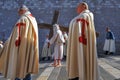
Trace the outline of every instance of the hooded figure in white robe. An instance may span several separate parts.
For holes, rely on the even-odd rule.
[[[64,35],[65,42],[63,46],[63,54],[65,59],[66,59],[67,49],[67,44],[68,36],[66,32],[63,32],[63,37]]]
[[[19,10],[20,18],[14,26],[14,27],[10,36],[7,41],[6,41],[2,52],[0,58],[0,71],[3,75],[5,77],[13,80],[13,79],[17,78],[21,79],[26,78],[24,77],[28,74],[37,74],[39,70],[39,55],[38,38],[38,28],[37,23],[35,17],[34,18],[28,9],[24,4]]]
[[[105,54],[111,54],[115,53],[115,38],[113,32],[111,32],[111,31],[107,26],[106,31],[107,31],[106,36],[105,43],[103,49],[105,52]]]
[[[53,26],[53,30],[54,32],[53,36],[50,40],[49,46],[50,45],[54,43],[55,44],[54,49],[54,53],[53,54],[54,58],[54,62],[53,66],[57,67],[55,66],[61,66],[61,61],[63,57],[63,44],[65,41],[61,31],[58,24],[54,24]]]
[[[50,60],[51,54],[51,50],[49,46],[48,47],[49,38],[48,40],[49,36],[47,35],[43,46],[42,53],[41,58],[42,56],[42,60],[45,60],[47,57],[49,61]]]
[[[95,32],[94,23],[93,13],[88,10],[88,6],[87,3],[83,2],[79,4],[77,8],[77,13],[78,11],[79,15],[73,19],[70,23],[69,30],[68,38],[67,55],[67,69],[68,77],[69,79],[84,80],[99,80],[99,72],[98,68],[97,55],[96,40],[96,36]]]

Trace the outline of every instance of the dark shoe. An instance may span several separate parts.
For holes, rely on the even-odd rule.
[[[47,60],[50,60],[50,58],[49,56]]]
[[[77,78],[69,79],[70,80],[79,80],[78,76]]]
[[[105,55],[108,55],[108,51],[105,51]]]
[[[20,80],[22,79],[16,78],[14,79],[16,80]]]
[[[64,55],[64,59],[66,59],[66,55]]]
[[[32,80],[31,75],[32,74],[27,74],[25,78],[22,80]]]
[[[44,62],[45,58],[45,57],[43,57],[42,59]]]
[[[115,53],[111,52],[109,53],[112,55]]]

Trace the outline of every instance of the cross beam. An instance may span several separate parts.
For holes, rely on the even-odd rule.
[[[59,11],[55,10],[53,17],[52,23],[51,24],[43,23],[39,23],[38,26],[40,29],[49,29],[50,30],[49,35],[49,39],[52,37],[53,33],[53,24],[57,23],[59,15]],[[63,31],[68,32],[69,28],[70,27],[66,27],[59,25],[60,29]],[[99,32],[96,32],[96,37],[99,37]]]
[[[43,23],[39,23],[38,26],[40,29],[49,29],[50,30],[49,35],[49,39],[52,37],[53,33],[53,24],[57,23],[59,15],[59,11],[55,10],[53,17],[52,23],[51,24]],[[66,27],[59,25],[60,29],[63,31],[68,32],[68,27]]]

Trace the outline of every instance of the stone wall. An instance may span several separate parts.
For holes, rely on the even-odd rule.
[[[0,39],[3,39],[3,35],[5,40],[9,37],[13,27],[19,17],[17,13],[18,7],[23,4],[27,5],[32,13],[36,18],[39,24],[40,23],[47,23],[51,24],[54,11],[56,9],[60,11],[60,13],[58,21],[59,24],[64,26],[68,27],[71,20],[71,19],[77,15],[76,12],[76,6],[79,5],[77,4],[83,0],[1,0],[0,1]],[[119,17],[120,9],[120,0],[84,0],[85,1],[89,4],[90,10],[94,13],[95,17],[95,23],[96,31],[100,32],[100,35],[98,39],[97,38],[98,46],[98,52],[101,52],[103,47],[105,36],[105,30],[106,26],[109,26],[113,32],[116,38],[116,41],[117,53],[120,53],[119,49],[120,45],[120,33],[119,35],[120,29],[120,15]],[[40,54],[41,52],[45,37],[45,35],[49,33],[49,30],[39,30],[39,36],[40,50]]]

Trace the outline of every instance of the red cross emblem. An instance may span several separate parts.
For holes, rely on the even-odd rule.
[[[23,26],[25,27],[27,25],[24,23],[17,23],[16,25],[18,28],[18,38],[15,42],[15,45],[18,46],[19,46],[21,41],[20,32],[20,27]]]

